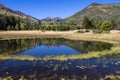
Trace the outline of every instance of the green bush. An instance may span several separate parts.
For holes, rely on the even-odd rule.
[[[100,27],[100,30],[105,31],[111,31],[109,30],[113,27],[111,27],[111,22],[107,21],[106,21],[102,22],[102,23]]]

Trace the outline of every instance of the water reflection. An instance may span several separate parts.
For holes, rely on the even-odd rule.
[[[104,78],[107,75],[120,75],[120,59],[116,59],[118,58],[114,59],[95,59],[77,60],[59,61],[43,61],[45,60],[39,61],[26,61],[12,60],[8,60],[0,63],[0,76],[2,77],[11,76],[15,79],[21,78],[19,77],[21,76],[25,76],[23,77],[30,80],[34,79],[41,80],[56,80],[67,79],[74,80],[72,79],[79,80],[84,80],[86,78],[88,80],[100,80],[100,78]]]
[[[86,53],[90,51],[100,51],[104,50],[109,49],[112,47],[112,44],[102,42],[86,41],[78,41],[63,39],[15,39],[13,40],[0,40],[0,54],[10,54],[8,55],[13,54],[20,53],[25,54],[39,56],[55,55],[64,55],[62,54],[66,55],[73,54]]]
[[[17,55],[28,55],[38,57],[43,57],[50,56],[54,56],[67,55],[78,54],[81,52],[78,52],[75,50],[67,46],[63,45],[56,45],[58,46],[52,45],[49,46],[43,45],[39,46],[37,46],[31,49],[25,51]]]

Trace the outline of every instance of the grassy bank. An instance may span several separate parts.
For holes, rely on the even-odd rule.
[[[73,31],[64,31],[66,32],[62,31],[56,31],[58,32],[54,31],[44,31],[46,32],[39,31],[35,30],[37,31],[34,30],[32,31],[0,31],[0,39],[13,39],[26,38],[62,38],[66,35],[73,33],[75,32]]]
[[[0,55],[0,61],[7,60],[7,59],[18,60],[27,60],[31,61],[36,60],[41,60],[41,58],[39,58],[31,56],[26,55],[20,56],[8,55]]]
[[[100,41],[105,42],[116,43],[114,42],[120,43],[120,33],[116,33],[114,34],[110,33],[106,33],[96,34],[91,33],[87,32],[89,33],[76,33],[70,34],[65,36],[65,38],[75,40],[81,40],[94,41]]]

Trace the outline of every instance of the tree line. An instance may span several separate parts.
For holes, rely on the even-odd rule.
[[[95,31],[108,31],[112,29],[118,29],[116,30],[120,29],[119,25],[119,23],[120,25],[119,20],[114,21],[114,20],[109,21],[105,21],[101,19],[98,18],[98,20],[94,19],[90,19],[86,16],[85,15],[80,23],[80,25],[72,23],[71,21],[71,23],[61,22],[57,23],[59,22],[54,23],[56,22],[52,23],[53,22],[49,23],[43,22],[39,20],[33,20],[27,17],[28,18],[23,18],[16,16],[14,16],[6,14],[0,14],[0,30],[39,30],[46,31],[44,30],[53,31],[64,31],[71,30],[80,29],[84,29],[88,30],[89,29],[93,29]]]
[[[36,21],[31,19],[27,17],[28,18],[23,18],[16,16],[5,14],[0,14],[0,30],[43,30],[43,31],[47,30],[51,31],[49,30],[58,31],[63,31],[77,29],[80,27],[78,25],[76,28],[76,26],[68,24],[62,23],[43,23],[42,25],[42,21],[38,20],[36,20]]]
[[[98,20],[100,21],[91,20],[86,16],[84,16],[82,21],[81,28],[83,28],[87,30],[89,29],[93,29],[94,31],[98,31],[103,32],[104,31],[108,31],[108,32],[113,29],[120,30],[120,27],[118,25],[120,24],[119,21],[115,20],[117,21],[111,20],[112,21],[104,20]]]

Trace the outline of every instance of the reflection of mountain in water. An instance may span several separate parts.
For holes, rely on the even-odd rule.
[[[24,51],[24,52],[17,54],[20,55],[28,55],[38,57],[43,57],[50,56],[54,56],[67,55],[68,56],[69,55],[78,54],[81,52],[78,52],[70,47],[65,45],[59,45],[61,46],[57,45],[53,44],[55,45],[52,44],[48,44],[46,45],[40,45],[30,49]]]
[[[54,47],[58,47],[62,46],[62,45],[54,43],[45,43],[41,45],[45,46],[49,48]]]

